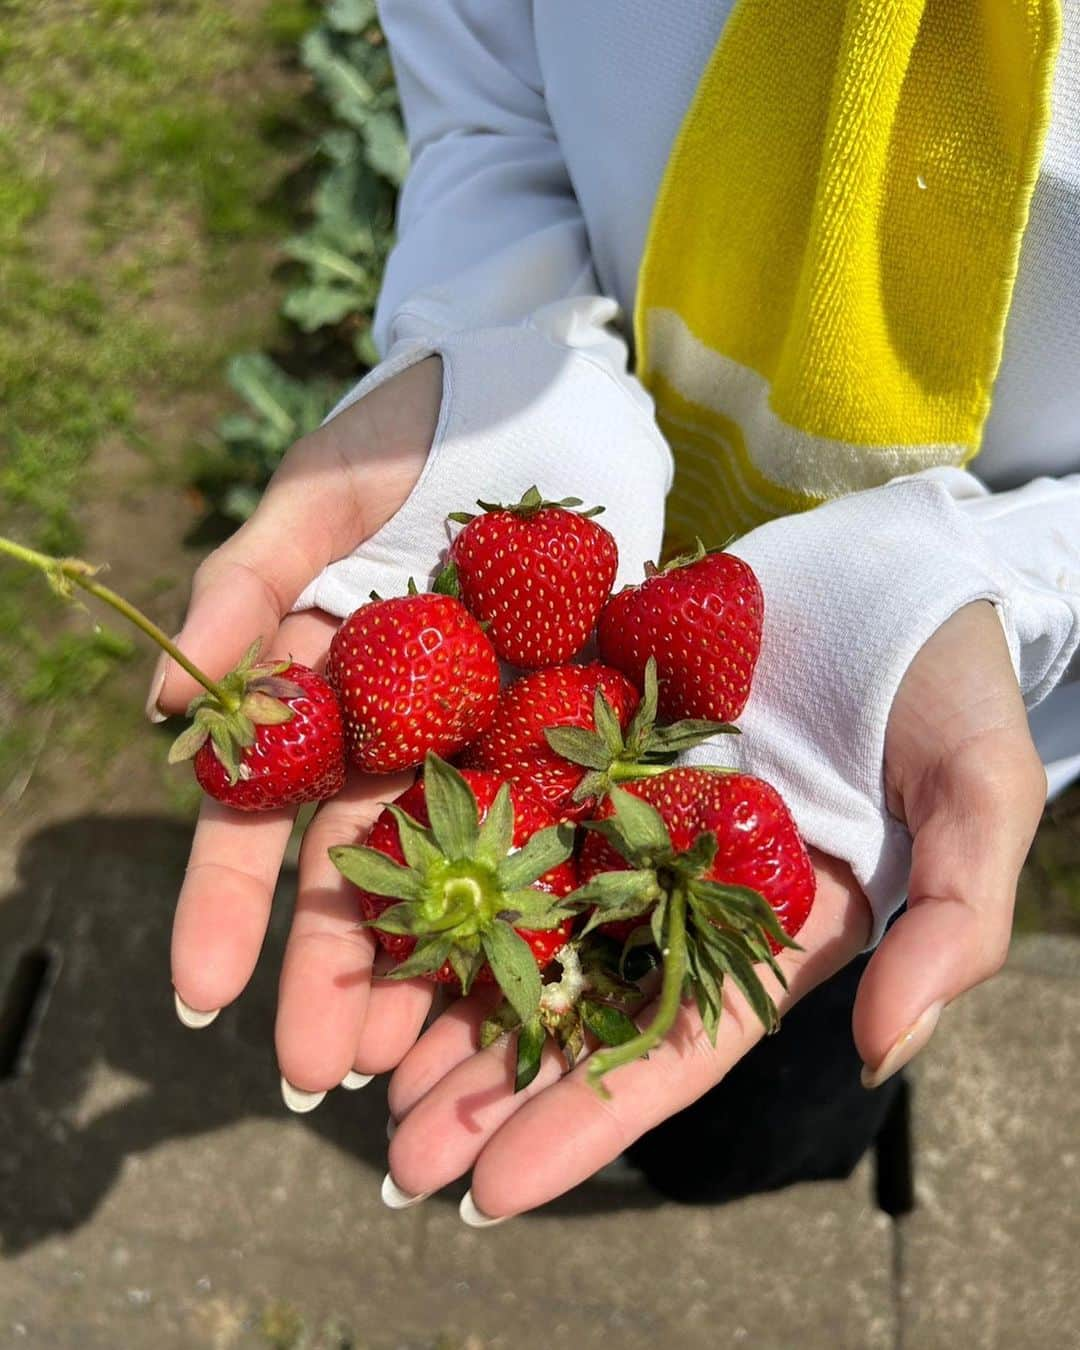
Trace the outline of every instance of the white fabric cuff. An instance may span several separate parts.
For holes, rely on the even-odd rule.
[[[351,613],[375,590],[386,596],[402,593],[410,575],[421,585],[437,571],[449,539],[445,517],[451,512],[471,509],[478,499],[514,501],[534,482],[549,499],[572,495],[606,509],[601,521],[617,539],[620,558],[617,586],[640,578],[645,561],[658,557],[663,527],[663,506],[671,478],[671,455],[651,416],[651,404],[638,384],[612,370],[604,337],[582,315],[580,301],[574,307],[552,306],[526,324],[404,340],[332,411],[331,418],[402,369],[434,353],[443,361],[443,398],[438,426],[426,465],[412,493],[393,518],[349,557],[333,563],[300,595],[295,608],[319,607],[340,617]],[[605,315],[609,301],[592,302]]]
[[[948,489],[957,485],[928,475],[909,477],[758,528],[731,546],[757,572],[766,598],[763,645],[752,694],[740,723],[741,737],[723,737],[690,753],[688,762],[724,763],[767,779],[782,793],[808,843],[849,863],[874,909],[873,944],[904,899],[910,867],[910,835],[886,809],[883,766],[886,725],[899,684],[917,651],[950,616],[967,603],[985,598],[999,607],[1014,663],[1029,698],[1041,697],[1063,670],[1080,629],[1080,604],[1074,613],[1058,596],[1042,595],[997,557],[980,528]]]

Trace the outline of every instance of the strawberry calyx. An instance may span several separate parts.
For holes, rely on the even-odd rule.
[[[663,980],[655,1017],[637,1037],[593,1055],[589,1067],[589,1080],[604,1096],[603,1075],[642,1056],[658,1045],[672,1026],[684,999],[694,998],[710,1040],[715,1041],[722,1010],[723,983],[730,976],[769,1033],[779,1025],[778,1010],[753,967],[763,961],[786,989],[785,978],[770,946],[770,938],[781,948],[800,949],[782,928],[773,909],[757,889],[707,880],[716,858],[718,840],[712,831],[702,831],[686,850],[676,850],[661,814],[648,802],[616,786],[610,792],[612,815],[585,823],[585,828],[598,832],[630,865],[630,869],[599,873],[565,899],[566,904],[593,910],[580,935],[587,935],[604,923],[648,917],[648,922],[631,931],[623,950],[623,962],[636,947],[653,943],[662,956]]]
[[[586,1032],[607,1046],[619,1046],[639,1034],[631,1016],[645,1003],[646,995],[620,972],[620,946],[602,934],[593,933],[583,941],[573,940],[556,952],[552,962],[561,968],[557,980],[552,971],[542,987],[538,1009],[530,1019],[523,1021],[509,1001],[502,998],[482,1025],[480,1033],[480,1048],[486,1048],[506,1033],[518,1032],[514,1092],[527,1088],[539,1071],[543,1049],[548,1038],[557,1044],[571,1070],[584,1049]]]
[[[283,699],[303,697],[305,692],[299,684],[281,677],[291,664],[289,659],[258,663],[262,639],[257,639],[249,648],[238,665],[218,683],[217,691],[201,693],[189,704],[185,714],[193,721],[174,741],[168,756],[169,763],[178,763],[194,757],[206,742],[210,740],[215,755],[227,773],[230,787],[251,777],[251,771],[243,760],[243,752],[255,744],[257,726],[280,725],[292,719],[294,711]]]
[[[588,770],[571,795],[575,804],[605,797],[616,784],[662,773],[674,764],[679,754],[719,734],[740,734],[733,724],[702,719],[684,719],[668,725],[657,725],[658,683],[656,661],[651,656],[646,664],[642,699],[624,733],[614,709],[598,685],[594,698],[594,731],[578,727],[557,726],[544,729],[544,736],[551,749],[564,758]]]
[[[371,894],[400,901],[362,925],[417,939],[413,952],[388,975],[399,980],[438,970],[448,961],[466,994],[485,962],[522,1023],[531,1021],[541,1004],[541,975],[529,946],[515,929],[539,931],[555,928],[572,916],[563,902],[531,885],[572,855],[574,830],[564,823],[536,831],[520,849],[513,846],[514,814],[510,784],[503,783],[482,822],[476,797],[463,775],[431,752],[424,765],[425,801],[431,824],[426,827],[391,803],[405,865],[367,846],[337,846],[328,850],[333,863],[350,882]]]
[[[507,512],[526,520],[536,515],[542,510],[550,508],[559,508],[587,518],[592,518],[604,512],[604,506],[596,506],[589,509],[580,511],[575,508],[583,506],[583,500],[576,497],[569,497],[558,500],[549,500],[544,498],[535,484],[526,490],[519,501],[511,504],[493,503],[480,501],[476,503],[484,513]],[[476,517],[476,513],[457,512],[449,514],[448,519],[459,524],[467,524]]]
[[[678,555],[661,564],[647,561],[644,566],[644,572],[647,579],[694,565],[706,557],[726,551],[735,536],[731,536],[723,545],[706,548],[699,536],[695,540],[695,546],[689,552]]]

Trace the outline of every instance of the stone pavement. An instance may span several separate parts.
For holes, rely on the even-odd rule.
[[[1077,1107],[1080,1073],[1080,941],[1024,940],[1004,976],[949,1010],[916,1078],[917,1209],[897,1223],[875,1208],[870,1161],[847,1182],[810,1185],[712,1210],[658,1203],[643,1189],[592,1183],[542,1212],[483,1233],[464,1229],[455,1213],[459,1189],[404,1214],[384,1210],[377,1196],[385,1158],[383,1090],[339,1091],[308,1117],[289,1117],[278,1096],[271,1037],[280,922],[249,994],[205,1033],[187,1032],[173,1017],[166,962],[171,904],[186,852],[187,831],[160,819],[99,817],[48,826],[0,862],[0,1006],[27,949],[47,953],[53,964],[16,1060],[0,1038],[0,1176],[0,1347],[71,1350],[485,1350],[489,1347],[718,1347],[936,1350],[1066,1350],[1079,1345],[1074,1298],[1080,1231]]]

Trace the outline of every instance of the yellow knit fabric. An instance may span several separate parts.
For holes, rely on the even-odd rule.
[[[678,468],[668,516],[674,537],[716,539],[837,495],[935,464],[964,462],[976,452],[1001,351],[1002,336],[1049,113],[1050,85],[1060,32],[1058,0],[738,0],[707,66],[673,149],[651,223],[638,281],[635,327],[639,374],[652,393]]]

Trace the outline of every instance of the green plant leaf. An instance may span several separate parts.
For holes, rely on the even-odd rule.
[[[593,1000],[584,999],[579,1006],[581,1019],[588,1031],[605,1045],[617,1045],[627,1042],[638,1035],[638,1028],[630,1017],[624,1011]]]
[[[420,940],[411,955],[387,973],[384,978],[396,980],[404,980],[439,970],[449,956],[454,944],[452,938],[438,935]]]
[[[574,763],[599,771],[605,770],[611,765],[613,757],[599,736],[585,729],[566,726],[544,728],[544,737],[553,751]]]
[[[540,1068],[546,1034],[539,1017],[535,1016],[521,1025],[518,1035],[514,1092],[520,1092],[534,1080]]]
[[[514,813],[511,798],[511,789],[509,783],[503,783],[479,828],[475,855],[477,859],[494,870],[507,855],[512,845],[514,828]]]
[[[346,879],[362,889],[377,895],[415,901],[422,897],[422,879],[410,868],[404,867],[383,853],[365,846],[333,846],[328,853],[334,864]]]
[[[613,817],[625,838],[638,854],[658,857],[667,855],[671,850],[671,844],[667,829],[660,814],[652,805],[622,788],[615,787],[611,789],[610,799],[613,809]]]
[[[594,721],[596,733],[609,754],[609,762],[619,757],[624,749],[623,733],[618,718],[603,692],[598,686],[594,695],[593,707]],[[592,764],[588,767],[603,768],[602,764]]]
[[[425,800],[434,838],[446,859],[453,861],[474,857],[478,840],[478,810],[475,796],[458,770],[432,753],[427,754],[424,767]]]
[[[573,851],[574,837],[574,827],[565,821],[557,825],[540,830],[529,839],[523,847],[509,854],[498,864],[497,875],[500,884],[507,892],[523,889],[569,858]]]
[[[541,992],[541,980],[536,961],[527,943],[505,922],[497,921],[482,936],[483,949],[498,984],[524,1024],[532,1018],[539,1008]]]
[[[399,841],[408,866],[419,873],[423,874],[442,857],[431,830],[421,825],[396,804],[390,803],[387,807],[397,824]]]

